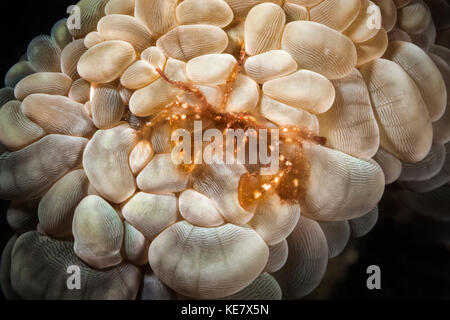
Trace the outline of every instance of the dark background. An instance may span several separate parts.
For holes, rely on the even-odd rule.
[[[427,218],[419,216],[397,204],[394,192],[399,186],[395,185],[388,188],[384,198],[380,204],[380,219],[375,229],[364,238],[352,240],[345,251],[340,257],[330,260],[327,274],[319,289],[308,298],[321,299],[327,298],[336,299],[369,299],[450,298],[450,224],[435,222]],[[8,70],[26,51],[28,43],[36,36],[49,33],[54,23],[68,16],[66,13],[67,7],[77,1],[60,0],[22,1],[0,1],[0,28],[2,44],[0,54],[0,76],[3,87],[3,78]],[[382,273],[382,289],[377,291],[369,291],[366,286],[366,270],[369,265],[379,265]],[[2,250],[6,242],[13,233],[9,229],[6,222],[7,202],[0,202],[0,249]]]

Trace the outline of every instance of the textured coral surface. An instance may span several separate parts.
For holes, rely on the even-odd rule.
[[[402,203],[438,220],[448,220],[450,169],[450,113],[447,90],[450,84],[448,25],[444,17],[450,9],[446,1],[340,0],[83,0],[79,2],[80,28],[68,29],[78,13],[56,23],[49,35],[38,36],[30,42],[25,58],[11,68],[0,91],[0,199],[12,201],[6,215],[9,226],[17,233],[4,248],[1,264],[1,285],[6,298],[45,299],[297,299],[309,294],[321,283],[329,259],[340,255],[351,237],[364,237],[378,221],[378,204],[387,185],[398,181],[403,188],[395,194]],[[178,128],[193,132],[193,121],[200,119],[211,128],[247,128],[281,130],[281,168],[274,176],[264,177],[258,174],[260,167],[246,164],[214,164],[176,165],[172,160],[171,134]],[[77,265],[81,272],[81,291],[67,288],[67,269]]]

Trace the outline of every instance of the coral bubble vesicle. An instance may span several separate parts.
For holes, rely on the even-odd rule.
[[[448,42],[435,25],[428,7],[423,1],[363,0],[271,0],[81,0],[69,18],[57,22],[49,34],[30,39],[25,58],[13,65],[5,77],[5,88],[0,89],[0,199],[12,201],[7,215],[10,227],[16,232],[5,247],[1,262],[1,286],[6,298],[43,299],[267,299],[297,299],[309,294],[321,283],[329,259],[341,254],[350,238],[368,234],[378,220],[378,205],[386,186],[398,180],[405,190],[400,198],[408,205],[419,203],[422,213],[432,215],[433,199],[448,199],[450,123],[449,98],[450,75]],[[67,267],[78,266],[85,282],[79,291],[66,288]],[[244,145],[228,147],[228,131],[245,131]],[[257,153],[250,147],[254,141],[260,144]],[[181,149],[181,138],[190,143]],[[80,26],[70,26],[78,17]],[[438,217],[445,208],[433,212]],[[423,192],[417,200],[415,192]]]

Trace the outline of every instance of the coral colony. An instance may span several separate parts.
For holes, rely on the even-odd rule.
[[[4,250],[1,263],[1,287],[7,299],[219,299],[296,299],[308,295],[320,284],[329,259],[340,254],[350,238],[366,235],[377,222],[379,202],[387,185],[398,180],[408,186],[423,180],[429,191],[447,187],[450,180],[449,159],[450,123],[447,90],[450,84],[449,49],[434,42],[441,39],[425,1],[361,0],[83,0],[70,8],[71,16],[55,24],[50,36],[38,36],[30,42],[25,59],[12,66],[0,91],[0,198],[11,201],[7,214],[8,224],[16,233]],[[443,11],[449,6],[442,0]]]

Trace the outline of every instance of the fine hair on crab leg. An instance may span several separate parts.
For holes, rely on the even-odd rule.
[[[228,102],[229,97],[233,89],[233,87],[241,70],[247,55],[245,50],[245,46],[243,44],[241,47],[240,55],[238,61],[233,68],[226,82],[226,87],[222,102],[219,108],[219,109],[222,113],[225,109]]]
[[[205,109],[212,108],[209,103],[208,103],[206,98],[201,91],[195,88],[189,84],[181,81],[175,81],[171,79],[169,79],[167,75],[159,68],[156,68],[157,71],[164,80],[170,84],[186,92],[194,94],[199,100],[200,101],[200,105],[196,107],[201,109]]]

